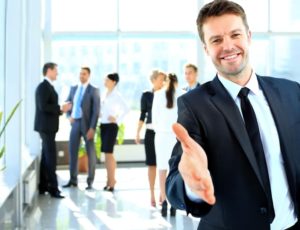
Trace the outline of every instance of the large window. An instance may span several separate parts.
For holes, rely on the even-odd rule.
[[[5,6],[6,1],[0,1],[0,112],[3,112],[4,110],[4,104],[5,86],[4,88],[5,82],[5,68],[4,70],[5,62],[5,24],[6,20],[5,11],[6,7]],[[3,156],[0,160],[0,171],[2,167],[3,169],[4,162],[4,158]],[[0,141],[0,149],[3,147],[4,143],[4,138],[1,138]],[[1,124],[0,125],[0,129],[3,125],[3,120]]]
[[[150,87],[149,80],[149,75],[152,69],[157,68],[167,72],[175,72],[179,78],[180,87],[184,85],[183,67],[186,62],[191,62],[198,65],[200,72],[200,81],[204,82],[214,78],[216,70],[202,50],[195,23],[199,8],[211,0],[190,0],[186,1],[178,0],[86,0],[51,0],[51,17],[52,31],[48,31],[51,35],[45,43],[52,43],[52,49],[47,53],[52,53],[52,60],[59,64],[60,77],[58,83],[61,101],[66,98],[70,85],[77,83],[80,66],[87,65],[92,68],[92,82],[103,92],[103,79],[110,72],[117,71],[120,75],[121,80],[118,87],[131,108],[131,112],[125,122],[126,130],[125,137],[130,139],[134,138],[139,112],[140,95],[142,91]],[[234,0],[242,5],[246,12],[253,40],[250,53],[251,61],[257,73],[263,75],[271,75],[300,81],[300,75],[297,67],[300,33],[300,17],[296,10],[300,6],[297,0],[288,0],[283,4],[279,2],[255,0],[251,1]]]
[[[119,7],[119,29],[122,31],[195,31],[196,29],[195,24],[196,26],[197,6],[197,0],[184,0],[186,1],[178,0],[151,0],[153,1],[145,0],[129,0],[123,1],[121,0]]]
[[[142,92],[150,87],[149,75],[153,69],[160,69],[167,72],[173,72],[177,74],[181,85],[185,84],[183,76],[183,67],[185,63],[190,62],[196,63],[197,57],[197,39],[195,20],[197,13],[197,0],[181,1],[174,1],[168,0],[164,1],[128,0],[124,1],[106,0],[90,0],[86,1],[80,0],[75,1],[65,0],[53,0],[51,13],[52,30],[51,51],[52,55],[51,59],[59,64],[59,78],[57,85],[61,102],[66,99],[70,86],[78,82],[80,67],[84,65],[91,67],[92,74],[91,79],[92,83],[99,87],[102,93],[104,89],[104,79],[109,72],[119,72],[120,78],[119,89],[132,110],[125,120],[125,139],[134,139],[139,115],[140,99]],[[58,135],[59,138],[68,138],[68,128],[63,128]],[[73,10],[67,10],[71,4]]]
[[[300,32],[300,14],[298,13],[300,6],[300,1],[296,0],[289,0],[284,2],[278,1],[270,1],[271,31],[276,32]]]
[[[52,0],[52,15],[51,19],[52,23],[52,28],[54,32],[79,31],[90,31],[94,32],[99,31],[113,31],[117,30],[117,21],[118,17],[117,12],[117,7],[116,0],[56,0]]]

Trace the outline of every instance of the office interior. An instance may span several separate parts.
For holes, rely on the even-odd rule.
[[[52,61],[58,64],[59,75],[55,85],[61,104],[66,98],[70,86],[78,82],[80,66],[88,66],[92,69],[91,82],[104,91],[103,80],[109,72],[119,72],[121,80],[118,88],[128,103],[131,110],[124,121],[125,131],[125,140],[123,144],[116,146],[115,154],[118,162],[125,167],[134,167],[135,163],[143,163],[145,159],[143,145],[136,145],[134,141],[139,115],[140,97],[142,92],[150,87],[149,77],[152,70],[157,68],[167,72],[173,72],[177,74],[180,86],[184,87],[184,64],[195,63],[199,69],[198,77],[201,83],[211,80],[217,74],[204,51],[198,36],[195,22],[199,8],[209,1],[201,0],[87,0],[0,0],[0,110],[3,114],[1,128],[15,105],[21,102],[0,140],[0,148],[5,146],[5,152],[0,161],[0,229],[26,228],[26,214],[33,210],[39,200],[39,195],[36,188],[41,150],[40,138],[33,128],[35,110],[34,97],[35,88],[42,79],[41,69],[45,62]],[[279,1],[261,0],[244,1],[236,0],[246,11],[252,35],[251,60],[257,74],[285,78],[300,82],[300,16],[297,11],[300,7],[300,2],[296,0]],[[58,170],[67,169],[67,144],[70,127],[64,115],[60,122],[60,129],[56,138],[58,149]],[[183,229],[170,224],[160,229]],[[103,159],[99,159],[98,166],[100,170]],[[144,180],[145,190],[147,185],[145,176]],[[65,173],[61,170],[59,176]]]

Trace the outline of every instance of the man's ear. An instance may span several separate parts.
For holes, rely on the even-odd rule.
[[[207,56],[209,56],[209,52],[205,43],[202,43],[203,47],[204,50]]]
[[[251,42],[252,40],[252,33],[249,29],[247,35],[249,44],[253,43]]]

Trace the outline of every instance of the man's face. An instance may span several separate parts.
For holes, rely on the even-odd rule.
[[[80,82],[83,84],[87,82],[90,76],[90,75],[86,69],[81,69],[80,74]]]
[[[195,70],[191,67],[186,67],[185,70],[185,78],[188,84],[192,86],[193,85],[196,83],[197,79],[197,72],[195,72]]]
[[[223,76],[227,78],[231,78],[234,77],[238,78],[247,74],[249,69],[251,70],[249,62],[249,48],[251,41],[251,35],[250,31],[247,31],[241,17],[231,14],[226,14],[221,16],[215,17],[211,17],[207,19],[203,26],[204,38],[205,43],[204,48],[206,52],[211,58],[218,72]]]
[[[53,69],[49,68],[47,71],[47,74],[46,75],[53,81],[55,81],[57,78],[58,72],[57,67],[56,65]]]

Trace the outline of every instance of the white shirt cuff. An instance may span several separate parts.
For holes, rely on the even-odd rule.
[[[191,190],[184,182],[187,197],[192,201],[198,203],[200,203],[204,201],[197,195],[193,192]]]

